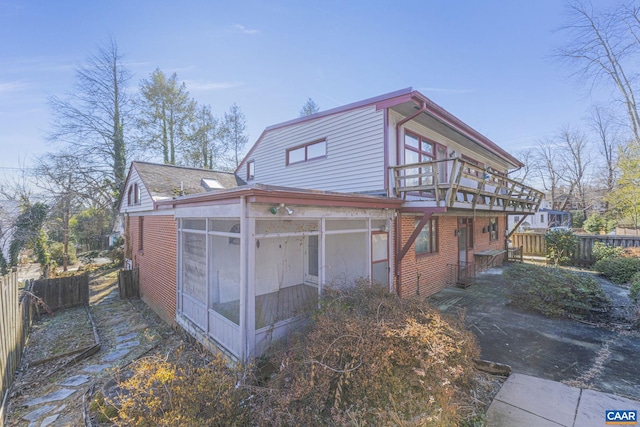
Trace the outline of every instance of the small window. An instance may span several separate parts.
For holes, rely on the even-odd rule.
[[[415,244],[415,251],[416,255],[433,253],[437,252],[437,218],[431,217],[425,224],[416,239]],[[420,222],[420,218],[415,218],[415,226],[417,227]]]
[[[127,203],[128,206],[131,206],[133,203],[133,186],[130,186],[128,190]]]
[[[520,221],[520,217],[519,216],[515,216],[514,218],[514,222],[516,223]]]
[[[494,241],[498,240],[498,219],[499,218],[495,217],[494,218],[490,218],[489,223],[488,229],[490,237],[490,241]]]
[[[541,214],[540,217],[540,222],[543,223],[544,223],[544,214]]]
[[[143,247],[144,241],[143,235],[144,233],[144,217],[139,217],[138,222],[138,250],[139,252],[143,251],[144,245]]]
[[[327,149],[326,140],[319,140],[321,141],[316,141],[297,147],[287,150],[287,154],[286,163],[287,165],[304,162],[315,159],[326,157]]]
[[[255,178],[255,162],[252,160],[247,163],[247,180],[251,180]]]

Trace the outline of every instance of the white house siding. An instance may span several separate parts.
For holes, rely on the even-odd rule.
[[[249,182],[337,192],[357,192],[380,191],[384,190],[384,150],[383,113],[372,106],[345,112],[268,131],[264,135],[259,144],[246,160],[255,162],[255,180]],[[286,150],[301,145],[326,137],[327,145],[327,157],[286,166]],[[239,176],[246,177],[246,161],[238,172]]]
[[[153,210],[153,201],[150,194],[144,184],[136,169],[132,168],[122,196],[120,213],[129,213],[149,211]],[[141,203],[129,206],[128,203],[128,195],[129,189],[136,183],[140,189],[140,202]]]

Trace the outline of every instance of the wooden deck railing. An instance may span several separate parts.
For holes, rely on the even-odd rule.
[[[415,195],[424,200],[433,200],[438,207],[464,208],[482,210],[528,213],[535,213],[538,209],[543,197],[543,193],[533,188],[499,174],[490,169],[482,169],[471,163],[458,158],[389,167],[393,173],[396,196],[405,198],[409,195]]]

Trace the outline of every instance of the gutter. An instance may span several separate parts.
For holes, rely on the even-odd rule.
[[[396,165],[401,165],[400,152],[400,130],[403,125],[423,113],[427,111],[427,105],[425,101],[422,101],[420,109],[412,115],[396,123]],[[399,212],[395,219],[395,258],[402,252],[401,220]],[[397,291],[399,296],[400,283],[399,282],[401,275],[401,268],[400,264],[396,259],[396,266],[395,270]],[[389,185],[388,192],[390,189],[391,185]],[[386,173],[389,173],[387,169]]]

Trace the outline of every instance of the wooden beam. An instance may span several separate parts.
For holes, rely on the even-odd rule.
[[[507,240],[512,236],[519,227],[522,224],[529,214],[524,214],[523,216],[514,227],[514,229],[509,232],[506,237]]]
[[[396,257],[395,268],[396,266],[396,271],[400,271],[399,267],[404,257],[414,242],[424,226],[434,213],[442,212],[443,208],[425,208],[419,211],[419,212],[423,213],[423,216],[418,224],[415,228],[408,240],[398,253]],[[397,237],[399,242],[401,243],[401,227],[398,228],[400,233]],[[400,215],[398,217],[401,222],[402,220],[402,216]],[[400,245],[397,246],[399,249]]]

